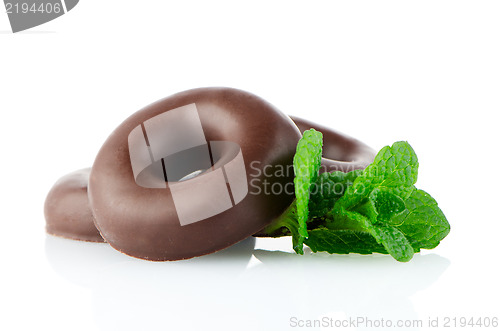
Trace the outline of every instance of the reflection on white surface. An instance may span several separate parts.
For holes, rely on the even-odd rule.
[[[288,241],[249,238],[239,244],[214,254],[185,261],[169,262],[149,262],[128,257],[115,251],[107,245],[78,242],[47,236],[46,243],[46,254],[52,268],[62,277],[75,284],[88,288],[92,291],[93,311],[95,323],[101,330],[285,330],[290,329],[290,318],[307,319],[319,319],[323,317],[359,317],[394,319],[418,319],[409,297],[429,286],[439,277],[450,264],[448,260],[437,255],[416,255],[410,263],[398,263],[388,256],[376,255],[372,256],[313,254],[298,255],[282,251],[273,251],[254,248],[278,243],[282,242],[285,250],[289,248]]]

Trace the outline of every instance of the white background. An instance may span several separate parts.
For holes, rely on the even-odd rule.
[[[290,319],[348,318],[420,319],[439,318],[441,325],[446,317],[500,317],[498,257],[499,147],[498,112],[500,108],[500,3],[496,1],[206,1],[115,1],[82,0],[72,11],[58,19],[22,33],[12,34],[6,14],[0,12],[1,214],[0,330],[273,330],[306,329],[291,326]],[[50,187],[63,174],[91,165],[100,146],[113,129],[135,111],[156,100],[182,90],[203,86],[228,86],[248,90],[270,101],[284,112],[317,121],[361,139],[376,149],[399,140],[408,140],[416,151],[421,165],[417,186],[434,195],[452,226],[451,234],[436,249],[417,254],[410,263],[398,263],[388,256],[332,256],[307,252],[304,256],[289,255],[291,244],[288,240],[248,240],[221,253],[181,262],[157,263],[138,260],[123,255],[104,244],[81,243],[47,236],[44,231],[43,202]]]

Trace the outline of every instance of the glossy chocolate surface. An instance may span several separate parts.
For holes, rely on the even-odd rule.
[[[63,177],[56,182],[49,192],[45,202],[44,211],[46,222],[46,231],[50,234],[66,238],[85,241],[100,242],[104,241],[94,224],[94,218],[91,210],[89,206],[87,191],[88,179],[91,168],[87,168],[73,172]]]
[[[290,118],[259,97],[240,90],[225,88],[203,88],[178,93],[148,106],[129,117],[111,134],[98,153],[90,175],[89,196],[96,224],[104,238],[116,249],[131,256],[155,261],[184,259],[215,252],[242,240],[263,228],[283,212],[293,199],[293,191],[265,194],[265,186],[276,187],[290,186],[293,181],[293,171],[275,173],[275,169],[283,168],[290,169],[298,140],[301,134]],[[215,189],[210,203],[196,198],[198,191],[214,186],[213,173],[227,164],[226,175],[230,174],[234,167],[229,162],[234,156],[235,149],[226,144],[217,150],[220,155],[212,155],[214,166],[190,180],[178,181],[179,174],[171,183],[168,179],[164,188],[155,172],[141,166],[141,160],[137,161],[136,152],[132,153],[132,160],[129,146],[140,145],[139,140],[130,137],[140,136],[139,126],[148,130],[151,120],[170,111],[195,104],[205,139],[210,142],[231,142],[240,147],[247,175],[243,178],[249,189],[247,194],[229,209],[210,217],[181,224],[180,212],[176,206],[183,205],[186,212],[203,213],[206,208],[212,208],[212,202],[223,198],[217,195],[222,191]],[[193,169],[185,169],[187,175]],[[151,142],[151,149],[154,155],[154,147]],[[176,197],[173,192],[182,192]],[[150,167],[157,167],[154,161]]]
[[[208,88],[183,92],[157,102],[134,114],[115,130],[101,149],[93,167],[90,193],[93,211],[90,206],[87,191],[90,169],[80,170],[63,177],[54,186],[47,197],[45,208],[48,233],[72,239],[100,242],[104,241],[96,228],[96,224],[113,247],[129,255],[150,260],[178,260],[206,254],[225,248],[255,233],[267,225],[283,211],[293,199],[293,173],[292,160],[300,132],[313,128],[323,133],[324,141],[321,171],[349,171],[363,168],[373,161],[374,151],[364,143],[328,128],[297,117],[291,117],[297,126],[288,118],[262,99],[237,89]],[[139,167],[130,150],[136,145],[132,139],[134,129],[141,137],[146,128],[145,124],[163,114],[183,113],[191,111],[199,117],[207,147],[200,146],[166,156],[162,159]],[[233,160],[244,162],[248,192],[239,192],[227,176],[241,172],[242,165]],[[211,217],[200,217],[222,198],[226,189],[231,193],[231,204]],[[160,131],[181,129],[177,134],[196,129],[191,125],[181,121],[171,126],[173,117],[159,126]],[[227,184],[217,191],[214,173],[222,168]],[[185,210],[196,219],[184,219],[179,210],[179,199],[184,204]],[[210,151],[211,162],[207,165],[198,155]],[[177,205],[172,197],[180,190],[188,193],[177,197]],[[200,188],[208,188],[209,195],[199,195]],[[154,131],[148,146],[151,153]],[[276,186],[283,190],[271,190]]]
[[[297,117],[291,116],[291,118],[295,123],[301,132],[312,128],[323,133],[323,154],[320,173],[337,171],[348,172],[358,169],[363,169],[373,162],[376,153],[372,148],[360,141],[327,127]]]

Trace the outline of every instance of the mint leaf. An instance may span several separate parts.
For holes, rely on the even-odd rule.
[[[325,228],[320,228],[309,231],[309,237],[304,242],[310,247],[313,252],[324,251],[331,253],[336,253],[345,254],[349,253],[370,254],[375,252],[389,254],[394,257],[397,261],[404,262],[410,261],[413,256],[414,251],[407,239],[397,228],[390,226],[373,226],[368,223],[364,228],[369,232],[353,230],[333,230]],[[356,217],[364,217],[358,214]]]
[[[450,231],[450,225],[437,203],[428,193],[419,189],[414,191],[406,201],[406,210],[395,218],[394,222],[402,224],[398,228],[408,239],[411,243],[414,249],[418,252],[421,248],[430,249],[434,248],[447,236]]]
[[[321,163],[322,147],[322,134],[314,129],[310,129],[303,133],[303,137],[299,140],[293,162],[295,175],[294,184],[296,198],[298,230],[298,235],[294,237],[294,249],[298,254],[303,254],[303,241],[308,235],[306,223],[308,218],[309,209],[308,208],[311,184],[315,182],[318,176],[319,168]]]
[[[327,172],[320,174],[316,182],[312,185],[310,190],[309,211],[309,220],[316,218],[324,217],[328,212],[332,210],[337,200],[342,197],[349,186],[351,186],[356,178],[363,173],[363,170],[355,170],[348,173],[344,173],[339,171],[329,173]]]
[[[309,237],[305,242],[314,251],[326,251],[332,253],[345,253],[349,250],[354,253],[367,254],[371,251],[381,253],[388,253],[400,262],[410,261],[414,253],[423,249],[431,249],[436,247],[442,239],[446,237],[450,231],[450,226],[446,218],[434,199],[425,191],[415,189],[405,203],[406,209],[394,217],[389,221],[396,226],[380,223],[374,225],[367,217],[357,212],[351,212],[341,209],[339,216],[343,216],[342,227],[351,227],[350,231],[340,229],[338,223],[329,223],[332,229],[322,228],[309,231]],[[362,242],[356,245],[351,242],[353,238],[352,233],[357,234]],[[373,240],[367,240],[365,236],[371,236]],[[342,238],[347,234],[352,234],[346,239]]]
[[[398,261],[403,262],[407,262],[413,257],[414,251],[410,243],[401,231],[400,231],[395,227],[384,224],[377,224],[376,215],[370,214],[368,216],[363,213],[365,209],[361,209],[357,211],[348,211],[341,207],[337,211],[335,221],[327,224],[327,227],[332,230],[339,231],[346,230],[362,232],[366,233],[372,236],[376,242],[384,247],[386,251]],[[323,250],[325,249],[317,248],[319,250]]]
[[[374,226],[368,229],[370,233],[371,233],[378,243],[382,244],[390,255],[398,261],[401,262],[406,262],[411,260],[414,254],[414,251],[410,243],[403,233],[395,227],[391,226],[381,225],[383,226]]]
[[[370,254],[375,252],[387,254],[386,249],[376,241],[374,237],[370,234],[365,232],[349,230],[332,230],[325,228],[318,228],[309,231],[309,237],[305,240],[305,244],[309,246],[313,252],[324,251],[331,254],[335,253],[340,254],[356,253],[361,254]]]
[[[352,230],[366,232],[372,235],[379,244],[383,245],[389,254],[399,261],[408,261],[412,258],[414,251],[409,241],[402,232],[393,226],[399,224],[401,220],[394,217],[403,212],[406,207],[404,202],[414,190],[414,184],[417,180],[418,168],[418,160],[414,151],[407,142],[397,142],[390,146],[384,147],[376,156],[373,163],[366,168],[354,181],[353,185],[349,186],[344,194],[335,204],[333,209],[327,216],[327,228],[339,230]]]
[[[392,219],[394,216],[401,213],[406,209],[404,200],[400,197],[392,193],[386,188],[382,187],[378,187],[373,190],[370,195],[369,199],[377,215],[377,220],[380,222],[384,222],[395,225],[399,224]]]
[[[381,149],[375,158],[373,163],[369,165],[347,190],[343,197],[338,201],[344,208],[351,209],[366,200],[376,187],[385,188],[390,192],[406,200],[414,189],[414,185],[417,179],[418,169],[418,160],[414,151],[407,142],[400,141],[395,143],[391,146],[387,146]]]

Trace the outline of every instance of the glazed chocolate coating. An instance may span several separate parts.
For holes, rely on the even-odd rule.
[[[88,177],[90,172],[90,168],[77,171],[62,178],[54,185],[47,198],[45,210],[47,222],[47,232],[56,235],[72,239],[88,241],[102,242],[104,241],[95,226],[93,216],[90,210],[87,193]],[[364,168],[366,164],[372,162],[374,155],[374,151],[364,143],[328,128],[297,117],[291,117],[301,132],[313,128],[323,133],[324,141],[323,151],[322,170],[331,169],[332,164],[338,169],[345,171],[352,169]]]
[[[301,132],[312,128],[323,133],[323,155],[320,169],[320,173],[337,171],[348,172],[358,169],[364,169],[373,161],[376,154],[374,150],[362,142],[330,128],[302,119],[297,117],[291,116],[291,118],[295,123]]]
[[[45,201],[44,211],[46,222],[46,230],[49,234],[77,240],[96,242],[105,242],[94,224],[94,218],[88,202],[87,188],[90,168],[86,168],[71,173],[59,179],[50,190]]]
[[[215,252],[242,240],[265,227],[284,211],[293,199],[293,192],[277,194],[264,194],[264,180],[284,186],[293,182],[293,172],[264,178],[263,167],[288,168],[292,165],[296,146],[301,134],[290,118],[259,97],[240,90],[225,88],[201,88],[178,93],[148,106],[129,117],[111,134],[98,153],[90,175],[89,188],[89,197],[96,224],[104,238],[116,249],[126,254],[143,259],[159,261],[185,259]],[[207,141],[229,141],[237,144],[241,149],[247,174],[247,183],[253,180],[249,193],[238,203],[228,210],[203,220],[182,226],[174,204],[170,183],[164,188],[148,188],[139,186],[134,178],[128,142],[130,132],[150,119],[174,109],[195,103]],[[193,178],[176,184],[184,186],[187,191],[212,184],[205,172]],[[195,199],[187,199],[182,203],[189,204],[194,211],[206,208],[206,202]],[[222,151],[213,168],[219,167],[229,160],[227,151]]]

